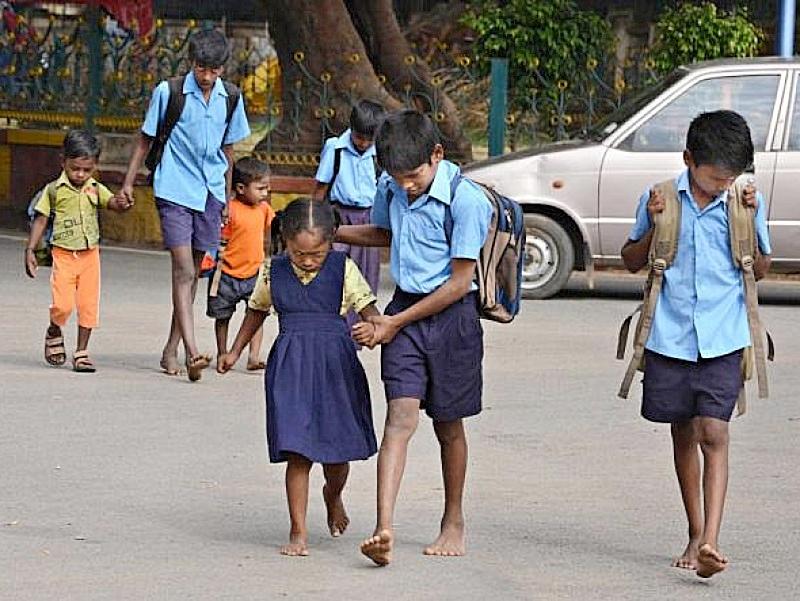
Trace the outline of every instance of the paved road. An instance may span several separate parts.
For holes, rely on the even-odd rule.
[[[637,418],[637,402],[614,398],[623,366],[613,359],[616,329],[622,317],[634,307],[641,279],[600,277],[598,290],[588,293],[579,278],[559,299],[528,303],[513,326],[486,325],[485,412],[468,423],[471,451],[468,491],[469,555],[459,559],[428,559],[419,552],[435,533],[442,498],[436,445],[429,422],[424,422],[413,442],[398,511],[396,564],[376,570],[355,551],[374,523],[375,460],[354,466],[347,500],[353,525],[340,540],[325,535],[320,471],[314,470],[310,515],[312,556],[302,559],[287,559],[276,553],[288,530],[280,467],[267,464],[264,446],[264,410],[261,378],[240,369],[224,378],[209,373],[199,385],[161,375],[155,366],[167,322],[168,266],[166,255],[106,250],[103,256],[102,324],[91,346],[100,371],[89,376],[46,367],[40,356],[48,302],[47,277],[30,282],[21,271],[19,242],[0,238],[0,302],[4,308],[0,344],[0,600],[343,599],[797,599],[800,595],[797,561],[800,551],[800,408],[798,401],[800,345],[799,284],[772,284],[763,313],[776,338],[780,360],[771,369],[773,399],[752,402],[750,414],[733,425],[732,478],[722,543],[732,562],[728,572],[708,583],[669,567],[670,556],[682,548],[684,524],[671,466],[668,431]],[[379,434],[384,412],[376,353],[362,353],[372,386]],[[198,305],[199,336],[208,350],[212,349],[212,325]]]

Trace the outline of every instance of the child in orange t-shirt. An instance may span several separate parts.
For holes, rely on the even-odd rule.
[[[266,164],[254,158],[248,157],[237,161],[233,167],[232,188],[236,195],[228,204],[228,216],[221,235],[227,242],[221,261],[221,274],[216,296],[211,296],[212,288],[210,284],[207,307],[207,315],[215,319],[215,330],[217,345],[217,367],[219,372],[220,360],[228,351],[227,343],[228,325],[238,303],[242,301],[247,302],[254,288],[259,270],[268,248],[270,225],[275,214],[269,203],[270,193],[270,171]],[[263,332],[259,330],[250,343],[247,370],[264,369],[264,362],[259,358]]]

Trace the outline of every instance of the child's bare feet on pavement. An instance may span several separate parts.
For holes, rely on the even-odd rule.
[[[379,566],[385,566],[391,563],[393,542],[393,534],[389,529],[384,529],[376,532],[372,537],[365,540],[360,546],[361,552]]]
[[[173,376],[181,375],[182,371],[178,362],[177,355],[172,355],[162,354],[160,362],[160,366],[166,375]]]
[[[443,524],[439,537],[430,545],[423,550],[423,554],[430,556],[451,557],[462,556],[466,553],[465,544],[464,527],[463,523],[457,524]]]
[[[344,507],[341,495],[338,495],[334,498],[330,498],[327,492],[327,486],[323,486],[323,496],[327,511],[327,523],[332,537],[338,537],[345,532],[350,522],[349,518]]]
[[[690,540],[682,555],[674,559],[671,565],[677,568],[691,570],[695,570],[697,567],[697,562],[699,542],[698,540]]]
[[[698,551],[697,566],[696,572],[699,577],[705,578],[709,578],[715,574],[726,569],[728,565],[728,559],[725,557],[709,543],[705,543],[699,547]]]
[[[282,555],[296,557],[304,557],[309,555],[306,538],[304,535],[297,535],[291,534],[289,543],[281,547],[280,552]]]
[[[247,362],[246,369],[249,371],[256,371],[265,369],[265,362],[260,360],[256,357],[249,357]]]

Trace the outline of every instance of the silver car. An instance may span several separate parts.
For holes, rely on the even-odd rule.
[[[767,200],[774,269],[793,270],[800,268],[800,64],[800,59],[758,58],[709,61],[680,68],[657,85],[624,105],[584,139],[553,144],[512,153],[470,165],[464,170],[468,176],[489,185],[521,203],[526,215],[527,236],[526,265],[523,277],[524,295],[528,298],[547,298],[562,289],[573,269],[621,264],[620,250],[632,226],[638,197],[649,185],[677,175],[683,168],[682,154],[689,122],[700,112],[722,109],[736,110],[749,122],[755,147],[756,184]]]

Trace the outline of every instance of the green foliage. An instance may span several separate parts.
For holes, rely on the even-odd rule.
[[[746,13],[740,11],[735,14],[729,14],[709,2],[701,4],[685,3],[675,8],[668,8],[661,14],[657,23],[657,38],[650,55],[654,67],[658,72],[666,73],[681,65],[699,61],[725,57],[748,57],[756,54],[764,37],[763,30],[748,20]]]
[[[558,95],[558,81],[562,80],[571,87],[588,78],[587,63],[603,65],[614,46],[614,38],[609,24],[596,13],[579,10],[574,0],[509,0],[500,4],[495,0],[474,0],[461,21],[476,32],[473,50],[479,77],[489,73],[490,58],[509,58],[509,103],[512,110],[526,108],[534,90],[554,98]]]

